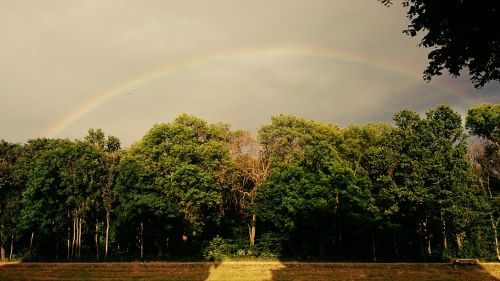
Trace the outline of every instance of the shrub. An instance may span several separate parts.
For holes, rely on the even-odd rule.
[[[218,235],[213,238],[203,250],[203,256],[206,260],[213,261],[221,261],[228,257],[230,257],[234,251],[235,246]]]
[[[249,246],[248,240],[244,239],[235,240],[225,239],[217,235],[206,245],[202,252],[205,259],[211,261],[221,261],[228,258],[251,258],[274,259],[278,258],[281,247],[281,241],[273,237],[271,233],[263,233],[259,239],[256,239],[256,242],[254,246]]]

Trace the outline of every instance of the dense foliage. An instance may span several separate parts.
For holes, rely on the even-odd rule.
[[[422,35],[420,46],[431,49],[428,55],[430,61],[424,73],[424,79],[429,80],[434,76],[441,75],[443,70],[447,70],[452,76],[459,76],[462,69],[468,69],[470,78],[474,85],[479,88],[491,81],[500,81],[500,20],[500,1],[483,1],[479,3],[473,0],[454,0],[444,1],[422,0],[401,0],[403,6],[407,7],[407,16],[410,21],[405,33],[411,36]],[[400,2],[392,0],[378,0],[389,6],[394,2]]]
[[[381,261],[443,260],[449,257],[472,257],[490,260],[500,259],[498,228],[500,217],[500,158],[499,139],[500,105],[485,104],[470,108],[465,123],[472,136],[468,138],[459,115],[446,105],[431,109],[422,116],[407,109],[394,115],[394,125],[384,124],[353,125],[346,128],[285,115],[277,115],[254,136],[245,131],[232,131],[227,124],[210,124],[194,116],[182,115],[170,123],[157,124],[139,141],[127,149],[121,149],[118,138],[105,135],[102,130],[91,129],[83,140],[35,139],[21,145],[0,140],[0,238],[2,259],[115,260],[151,259],[222,259],[226,257],[241,257]]]

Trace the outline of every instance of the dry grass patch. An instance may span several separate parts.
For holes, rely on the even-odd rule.
[[[486,271],[491,275],[495,277],[499,280],[500,280],[500,263],[481,263],[481,265],[484,269]]]
[[[0,268],[1,266],[10,265],[17,264],[20,262],[4,262],[0,261]]]
[[[203,280],[207,279],[210,267],[210,264],[202,263],[143,263],[132,262],[134,263],[22,263],[0,267],[0,280],[103,280]]]
[[[215,263],[193,262],[188,263],[180,262],[114,263],[33,263],[3,264],[0,268],[0,280],[201,280],[217,281],[226,280],[252,280],[256,281],[271,280],[319,280],[386,280],[425,281],[429,280],[486,281],[500,280],[500,263],[488,263],[473,267],[453,267],[447,264],[396,263],[314,263],[292,262],[231,261],[229,262]]]
[[[447,264],[438,264],[434,263],[430,264],[418,263],[285,263],[285,269],[273,272],[273,280],[359,280],[378,280],[391,281],[395,280],[408,281],[425,281],[429,280],[458,281],[488,281],[499,280],[494,276],[481,267],[453,267]],[[492,267],[499,268],[498,264]]]
[[[282,263],[277,261],[273,262],[235,261],[229,261],[216,264],[211,267],[207,281],[220,281],[224,280],[230,281],[259,280],[273,280],[273,273],[286,268]]]

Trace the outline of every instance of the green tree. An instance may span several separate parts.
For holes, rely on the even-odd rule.
[[[500,182],[500,105],[486,104],[470,107],[466,119],[466,126],[472,134],[484,140],[480,145],[480,150],[473,157],[473,161],[477,164],[476,171],[479,176],[481,186],[488,201],[489,206],[488,210],[491,226],[493,233],[493,238],[495,247],[496,259],[500,261],[500,244],[498,240],[498,227],[500,219],[498,200],[500,192],[499,188]]]
[[[285,248],[291,255],[304,257],[309,256],[319,256],[324,258],[327,254],[325,248],[326,244],[341,244],[343,232],[340,223],[356,220],[361,223],[364,219],[363,214],[373,206],[368,182],[356,178],[348,162],[342,159],[336,148],[343,138],[339,129],[333,125],[314,122],[290,116],[279,115],[272,118],[272,123],[261,128],[258,135],[273,166],[269,179],[264,185],[258,201],[259,212],[264,221],[272,224],[285,243]],[[332,256],[332,251],[327,255]]]
[[[119,203],[115,210],[116,214],[115,232],[114,230],[115,239],[118,243],[127,245],[131,240],[137,242],[139,255],[142,261],[144,259],[145,239],[152,236],[148,234],[148,226],[155,227],[163,231],[162,223],[166,223],[166,219],[169,214],[174,214],[176,209],[169,201],[165,194],[156,186],[152,184],[150,176],[148,176],[143,165],[136,160],[133,156],[128,155],[123,158],[117,168],[117,174],[116,183],[113,188],[113,193]]]
[[[0,140],[0,260],[6,260],[6,246],[10,238],[10,252],[9,259],[12,259],[16,230],[16,220],[19,215],[20,209],[20,195],[22,192],[23,186],[17,175],[17,164],[22,152],[22,147],[17,144],[9,143],[3,140]]]
[[[372,239],[371,244],[373,261],[377,261],[377,248],[389,248],[378,243],[376,237],[384,231],[392,230],[394,252],[397,257],[396,225],[394,216],[398,209],[397,202],[394,197],[393,193],[394,186],[391,181],[389,173],[385,171],[381,172],[384,168],[392,165],[391,158],[387,151],[383,149],[383,142],[392,131],[393,129],[390,125],[382,123],[375,124],[357,125],[352,125],[342,130],[343,136],[343,141],[339,147],[342,157],[349,162],[353,171],[357,181],[363,182],[370,186],[370,201],[365,202],[365,207],[367,211],[363,213],[364,223],[366,226],[366,232]]]
[[[352,168],[356,174],[361,167],[360,163],[363,157],[367,152],[369,150],[374,147],[380,146],[382,142],[393,128],[389,125],[384,123],[374,123],[376,124],[358,125],[352,125],[342,130],[343,136],[343,140],[339,147],[339,150],[342,154],[344,158],[353,164]]]
[[[39,153],[28,170],[27,186],[22,195],[23,208],[21,214],[21,224],[25,230],[31,232],[31,241],[38,231],[38,245],[43,251],[42,256],[47,257],[52,252],[57,257],[63,245],[67,244],[67,257],[80,258],[82,247],[83,226],[91,206],[93,197],[97,190],[99,179],[99,162],[102,155],[94,147],[82,142],[71,142],[67,140],[56,140]],[[47,244],[51,244],[55,246],[52,250]],[[30,244],[30,256],[32,246]],[[67,243],[62,242],[67,239]]]
[[[220,124],[208,124],[204,121],[196,117],[183,114],[177,118],[172,123],[155,125],[131,151],[131,155],[144,167],[146,176],[152,179],[150,184],[164,193],[168,201],[177,207],[176,215],[182,219],[182,236],[184,241],[197,237],[203,233],[204,227],[208,224],[218,224],[223,214],[224,195],[229,188],[225,180],[231,164],[227,145],[229,134],[228,125]]]
[[[421,252],[429,256],[433,253],[433,242],[440,246],[441,251],[449,251],[448,237],[454,236],[459,252],[465,242],[467,224],[478,215],[474,200],[477,196],[476,192],[468,186],[471,180],[471,169],[467,154],[464,132],[461,123],[460,115],[447,106],[440,106],[435,109],[428,110],[424,119],[412,111],[404,110],[395,115],[396,129],[390,136],[386,145],[393,151],[387,155],[394,155],[389,159],[395,159],[397,163],[388,166],[387,172],[391,179],[398,187],[395,195],[400,201],[399,207],[406,216],[413,219],[416,224],[416,230],[420,238],[419,243]],[[440,241],[435,238],[440,237]]]
[[[108,148],[110,143],[114,143],[113,150],[106,151],[102,160],[102,164],[104,169],[104,173],[101,182],[101,194],[104,207],[106,213],[105,216],[106,223],[104,247],[105,252],[103,257],[108,258],[109,252],[109,244],[111,221],[111,216],[117,200],[116,198],[117,196],[113,191],[116,184],[118,173],[118,168],[121,160],[123,156],[123,152],[119,148],[119,143],[115,142],[110,142],[111,136],[108,139]]]
[[[122,154],[120,150],[120,140],[114,136],[108,136],[107,140],[104,132],[100,129],[89,129],[88,134],[84,139],[85,142],[95,147],[96,150],[100,152],[101,156],[99,160],[99,165],[94,173],[98,174],[99,180],[97,189],[92,195],[93,206],[95,213],[95,240],[96,259],[99,260],[100,248],[100,227],[101,223],[100,216],[102,207],[105,211],[105,234],[104,257],[107,258],[109,250],[109,235],[111,215],[115,198],[114,194],[112,190],[116,180],[117,168]]]
[[[481,105],[474,106],[468,109],[468,113],[466,119],[466,126],[473,134],[482,138],[490,142],[494,146],[492,149],[497,151],[497,153],[500,153],[500,104],[483,104]]]
[[[407,16],[411,22],[404,33],[413,36],[424,32],[420,46],[431,49],[428,55],[430,61],[424,73],[424,79],[429,80],[434,76],[441,75],[444,68],[453,76],[459,76],[462,69],[467,68],[472,82],[478,88],[483,86],[490,81],[500,81],[500,21],[500,4],[496,1],[485,2],[479,4],[474,0],[451,1],[411,0],[401,0],[403,6],[408,8]],[[392,4],[393,0],[378,0],[387,5]]]

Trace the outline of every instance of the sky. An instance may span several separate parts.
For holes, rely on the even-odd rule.
[[[406,107],[421,113],[440,104],[448,104],[463,115],[471,105],[487,102],[500,103],[500,83],[491,83],[480,90],[475,89],[466,77],[452,78],[446,75],[427,83],[422,80],[422,73],[427,63],[427,49],[417,47],[420,39],[407,36],[401,32],[408,24],[404,8],[397,3],[389,9],[375,0],[242,0],[184,1],[76,0],[16,1],[0,0],[0,139],[13,142],[23,142],[36,137],[83,138],[89,128],[102,128],[106,134],[118,136],[126,147],[139,139],[156,123],[171,122],[181,113],[192,114],[208,121],[230,123],[233,129],[242,129],[254,132],[262,125],[269,123],[271,115],[288,114],[342,126],[374,122],[391,122],[393,114]]]

